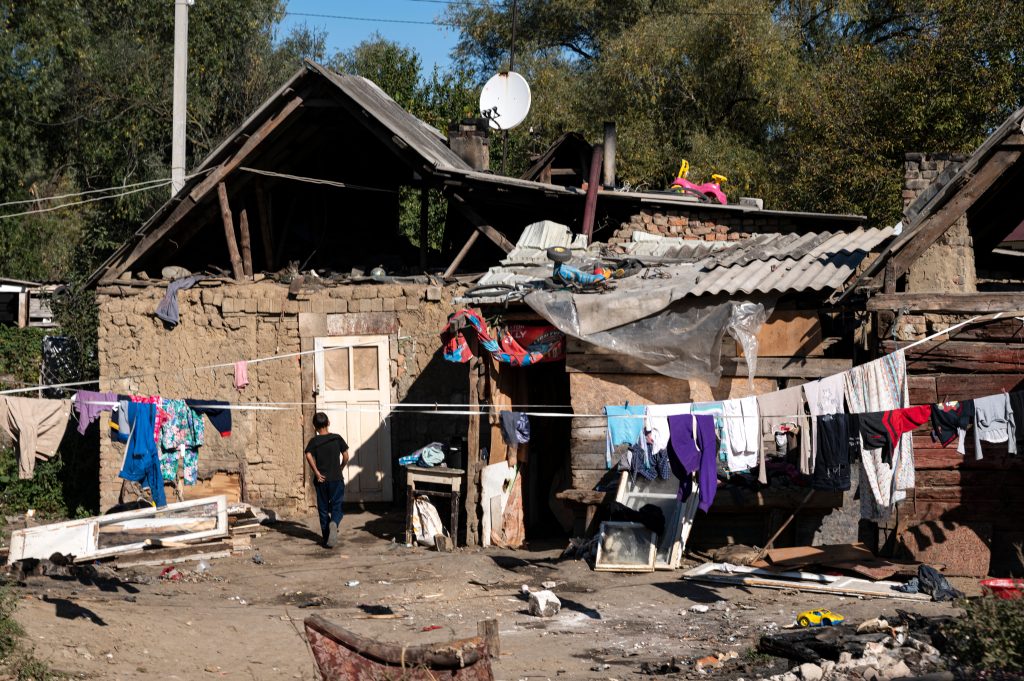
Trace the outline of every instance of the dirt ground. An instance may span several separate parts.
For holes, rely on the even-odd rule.
[[[675,658],[688,677],[694,657],[735,650],[740,659],[712,678],[755,678],[785,669],[781,660],[770,669],[747,653],[761,633],[791,624],[799,610],[825,607],[841,613],[854,623],[901,609],[927,614],[950,614],[949,605],[882,599],[870,600],[698,584],[681,580],[677,571],[642,574],[594,573],[585,562],[556,561],[562,545],[521,551],[463,549],[449,555],[403,545],[401,515],[364,512],[345,516],[340,546],[331,551],[317,546],[316,520],[269,525],[254,543],[264,563],[255,564],[252,551],[209,561],[209,570],[196,581],[160,581],[158,566],[121,571],[113,578],[90,580],[33,576],[20,588],[17,618],[24,626],[38,656],[78,678],[107,679],[317,679],[316,669],[303,635],[303,618],[316,613],[358,633],[389,641],[416,644],[475,635],[478,619],[499,619],[501,655],[494,665],[496,679],[641,679],[644,663],[656,668]],[[564,609],[550,620],[531,617],[517,591],[522,583],[538,589],[543,581],[554,581]],[[370,619],[371,606],[388,606],[402,619]],[[193,577],[196,563],[180,563],[186,577]],[[689,611],[694,603],[711,606],[705,614]]]

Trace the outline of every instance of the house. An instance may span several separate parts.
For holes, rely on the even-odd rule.
[[[970,157],[916,153],[907,155],[902,232],[844,294],[847,301],[863,295],[875,329],[872,344],[877,352],[889,352],[963,321],[976,320],[934,340],[906,350],[912,404],[975,398],[1024,388],[1024,269],[1020,254],[1001,245],[1024,222],[1024,208],[1018,199],[1024,184],[1024,111],[1015,111]],[[891,521],[880,526],[880,544],[906,544],[919,557],[927,547],[949,541],[953,555],[965,556],[991,548],[992,574],[1019,573],[1023,567],[1013,547],[1024,541],[1024,532],[1017,521],[1024,511],[1020,490],[1024,484],[1024,457],[1009,455],[1007,445],[983,443],[983,459],[975,460],[969,436],[966,456],[932,442],[924,427],[915,432],[916,489]]]
[[[209,437],[199,456],[199,484],[185,492],[195,497],[215,490],[288,513],[305,513],[315,501],[301,454],[314,411],[326,411],[353,451],[346,498],[357,503],[391,502],[402,485],[395,460],[435,440],[462,452],[452,460],[467,467],[467,539],[476,542],[480,464],[510,455],[500,436],[497,408],[521,406],[562,415],[536,420],[528,454],[520,450],[526,529],[534,538],[570,523],[558,493],[587,489],[605,475],[602,437],[592,416],[604,404],[695,400],[764,392],[849,368],[862,341],[854,316],[828,303],[888,240],[892,231],[862,228],[862,217],[765,210],[759,205],[720,205],[673,193],[588,189],[570,184],[496,175],[485,170],[485,145],[477,125],[453,125],[450,140],[403,110],[371,82],[307,63],[196,167],[182,188],[90,277],[98,298],[100,387],[114,392],[226,400],[246,405],[232,412],[231,437]],[[664,293],[684,308],[720,306],[731,301],[763,302],[772,311],[759,337],[757,368],[748,380],[748,353],[723,336],[721,323],[702,340],[704,382],[666,376],[630,355],[571,339],[564,357],[519,369],[483,357],[466,368],[443,360],[438,335],[452,313],[472,303],[514,338],[550,333],[552,322],[507,293],[521,282],[543,280],[551,270],[544,248],[565,244],[615,263],[686,278],[692,286]],[[775,495],[736,489],[719,507],[748,510],[747,526],[730,522],[736,541],[758,541],[800,502],[793,491]],[[122,498],[121,452],[101,429],[100,505],[108,507]],[[440,251],[428,249],[428,192],[441,192],[449,207]],[[800,536],[814,534],[841,499],[826,496],[809,505],[816,522],[797,523]],[[179,323],[173,326],[154,315],[173,280],[177,293]],[[249,386],[234,387],[234,362],[247,359]],[[401,218],[418,195],[421,220],[410,228]],[[855,523],[820,531],[831,538],[857,532]],[[578,140],[565,139],[556,149],[578,148]],[[565,166],[557,149],[548,166]],[[193,284],[184,277],[193,272],[207,275]]]
[[[52,297],[61,286],[54,284],[47,284],[0,277],[0,324],[22,327],[34,327],[47,328],[56,326],[51,306]]]

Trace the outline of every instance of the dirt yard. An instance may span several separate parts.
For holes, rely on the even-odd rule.
[[[315,520],[303,523],[283,522],[264,528],[265,534],[254,542],[263,564],[256,564],[253,551],[209,561],[209,571],[196,577],[194,562],[178,564],[186,580],[161,581],[159,567],[124,569],[115,578],[73,579],[33,576],[15,592],[20,596],[17,617],[24,626],[39,657],[80,679],[318,679],[303,633],[302,618],[316,613],[358,633],[389,641],[415,644],[475,635],[477,620],[493,617],[499,619],[501,655],[494,665],[496,679],[649,679],[643,667],[656,668],[675,658],[684,671],[668,678],[693,678],[693,658],[735,649],[740,659],[712,678],[757,678],[786,668],[780,660],[772,669],[747,653],[762,632],[791,624],[799,610],[824,607],[841,613],[854,623],[900,609],[929,614],[949,614],[949,605],[883,599],[871,601],[688,583],[672,572],[633,575],[592,572],[585,562],[556,562],[561,549],[518,551],[464,549],[451,554],[403,546],[401,515],[347,514],[339,547],[330,551],[316,545]],[[543,581],[554,581],[564,609],[550,620],[531,617],[517,591],[522,583],[538,589]],[[372,619],[368,613],[379,612],[375,606],[387,606],[402,619]],[[696,603],[710,606],[706,613],[691,612]]]

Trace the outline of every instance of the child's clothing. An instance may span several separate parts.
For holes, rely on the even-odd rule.
[[[317,469],[325,478],[325,482],[314,482],[317,498],[318,512],[325,545],[330,533],[330,524],[340,525],[343,515],[342,507],[345,487],[341,461],[342,453],[348,449],[348,445],[340,435],[330,433],[322,435],[315,435],[309,442],[304,451],[313,457]]]

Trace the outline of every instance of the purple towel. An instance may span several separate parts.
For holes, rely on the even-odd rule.
[[[714,415],[700,415],[683,414],[668,416],[671,448],[678,461],[688,473],[698,472],[699,496],[698,509],[708,512],[712,504],[717,490],[717,444],[714,419]],[[693,431],[696,423],[696,435]]]
[[[110,403],[117,402],[117,394],[110,392],[100,392],[81,390],[77,392],[74,404],[78,417],[77,433],[84,435],[89,425],[99,417],[101,412],[111,410],[113,406],[98,404],[96,402],[103,402]]]

